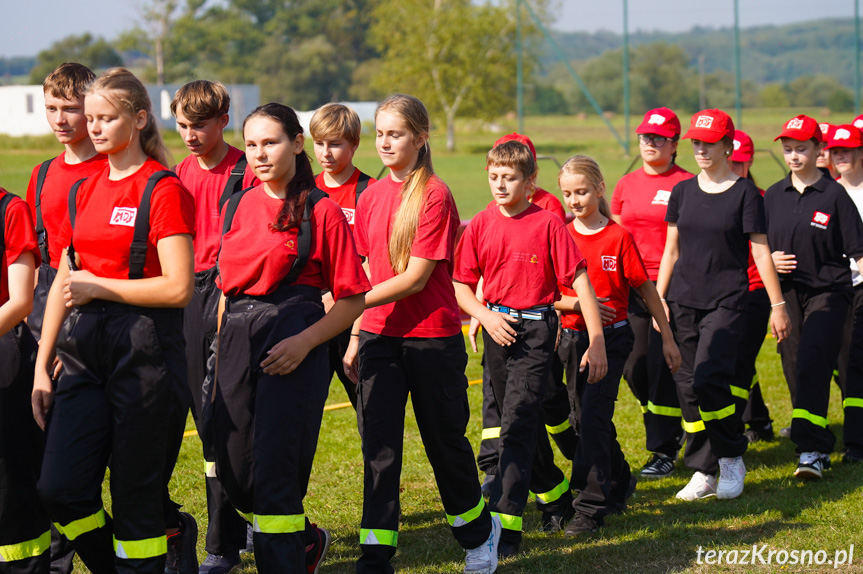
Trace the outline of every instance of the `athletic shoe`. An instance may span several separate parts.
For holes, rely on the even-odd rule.
[[[755,443],[763,441],[767,442],[774,440],[774,433],[771,422],[762,427],[751,427],[744,432],[744,434],[750,443]]]
[[[863,462],[863,449],[856,447],[848,447],[845,451],[842,458],[842,462],[846,464],[855,464]]]
[[[640,477],[648,479],[657,479],[666,477],[673,474],[675,467],[675,461],[670,457],[666,455],[658,453],[653,453],[651,459],[645,464],[640,473]]]
[[[741,455],[737,457],[719,457],[719,464],[720,470],[716,488],[716,496],[720,499],[733,499],[738,497],[742,494],[744,487],[744,478],[746,474],[746,469]]]
[[[560,513],[542,512],[540,531],[545,533],[552,534],[556,533],[564,529],[568,521],[572,518],[575,513],[575,509],[570,504]]]
[[[246,544],[245,548],[239,550],[239,554],[248,553],[254,553],[253,533],[253,529],[251,525],[247,524],[246,540]]]
[[[310,524],[316,531],[318,538],[315,542],[306,546],[306,554],[307,570],[308,574],[318,574],[320,566],[327,554],[331,541],[331,535],[327,530],[319,527],[315,524]]]
[[[224,555],[208,554],[206,558],[201,564],[198,570],[199,574],[228,574],[233,571],[240,565],[241,561],[238,551]]]
[[[487,502],[490,497],[492,484],[494,481],[495,476],[492,474],[486,474],[481,486],[482,495]]]
[[[488,540],[476,548],[466,550],[466,558],[464,572],[466,574],[491,574],[495,572],[497,568],[500,537],[502,528],[499,516],[491,515],[491,529]]]
[[[688,501],[692,501],[707,498],[716,495],[716,490],[717,480],[715,476],[696,471],[687,485],[676,494],[676,498]]]
[[[512,557],[516,555],[520,552],[520,542],[512,543],[500,541],[498,547],[498,552],[497,554],[499,559],[507,558]]]
[[[564,532],[565,536],[570,537],[580,536],[579,535],[598,531],[604,524],[604,519],[601,517],[593,517],[581,512],[576,512],[575,516],[567,525]]]
[[[180,527],[178,533],[167,538],[167,550],[165,574],[196,574],[198,570],[198,564],[196,550],[198,531],[197,523],[191,515],[185,512],[178,512]]]
[[[830,459],[828,454],[816,452],[803,452],[800,456],[798,465],[794,473],[795,477],[807,479],[818,479],[822,478],[823,470],[830,468]]]
[[[791,436],[791,427],[789,426],[787,427],[783,427],[778,433],[780,437],[785,438],[790,438]]]

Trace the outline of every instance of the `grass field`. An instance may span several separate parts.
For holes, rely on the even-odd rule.
[[[599,533],[575,540],[538,533],[539,515],[531,505],[525,515],[525,537],[522,555],[502,562],[498,572],[539,574],[593,572],[613,573],[716,572],[825,572],[834,570],[834,564],[804,566],[773,563],[755,566],[698,564],[698,550],[742,550],[766,544],[765,561],[769,551],[825,551],[832,562],[836,552],[860,545],[863,528],[863,468],[836,463],[821,482],[801,483],[791,477],[796,462],[793,446],[786,438],[753,446],[745,456],[748,472],[745,493],[737,500],[684,503],[672,497],[688,480],[691,473],[679,467],[675,476],[660,482],[641,482],[626,515],[611,518]],[[322,573],[352,573],[359,549],[358,536],[362,497],[362,458],[353,410],[348,407],[326,411],[306,508],[309,518],[332,531],[334,542]],[[462,571],[463,553],[450,534],[410,408],[407,415],[405,459],[402,480],[402,520],[395,568],[407,573],[449,573]],[[453,190],[463,219],[470,218],[490,200],[483,168],[485,151],[498,136],[515,130],[515,122],[504,120],[494,133],[471,121],[458,126],[458,153],[443,152],[443,134],[435,133],[432,145],[435,168]],[[528,118],[526,132],[533,138],[539,153],[562,161],[574,153],[594,155],[604,168],[610,191],[630,163],[598,118]],[[172,496],[197,518],[200,529],[199,558],[204,557],[203,536],[206,525],[202,455],[197,436],[185,439],[171,487]],[[22,140],[0,139],[0,185],[23,195],[33,165],[60,152],[51,137]],[[777,429],[790,423],[791,410],[773,339],[767,339],[759,357],[758,370],[765,398]],[[623,382],[614,418],[625,455],[635,469],[647,459],[639,407]],[[744,127],[754,138],[757,150],[779,150],[772,140],[782,122],[801,111],[745,110]],[[763,188],[784,175],[767,151],[759,151],[753,171]],[[476,450],[481,436],[481,387],[473,384],[468,391],[472,414],[469,437]],[[370,136],[364,138],[355,163],[370,174],[377,174],[380,168]],[[556,190],[556,168],[551,160],[541,160],[540,184],[550,191]],[[838,389],[834,386],[829,417],[835,424],[843,421]],[[863,572],[863,548],[858,548],[852,564],[838,567],[842,572]],[[687,142],[681,142],[679,163],[690,171],[695,165]],[[467,376],[472,382],[481,378],[478,355],[471,355]],[[185,156],[178,136],[169,133],[167,140],[177,160]],[[346,400],[338,381],[332,385],[329,404],[335,405]],[[253,557],[246,556],[242,572],[255,572]],[[851,121],[851,116],[828,118],[833,124]],[[817,118],[826,119],[820,110],[802,110]],[[836,434],[841,448],[841,425],[830,425]],[[568,475],[570,465],[559,456],[561,466]],[[613,123],[622,131],[622,119],[616,118]]]

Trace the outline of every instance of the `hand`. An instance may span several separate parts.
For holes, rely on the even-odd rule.
[[[782,341],[787,338],[791,330],[790,320],[784,305],[780,305],[780,306],[772,308],[771,312],[770,323],[772,336],[777,339],[777,343]]]
[[[579,368],[579,372],[584,372],[585,369],[589,367],[588,376],[588,383],[593,384],[599,382],[606,376],[608,368],[604,339],[601,343],[592,341],[583,356]]]
[[[53,401],[53,388],[51,378],[47,371],[42,371],[37,368],[34,380],[33,390],[31,394],[31,403],[34,419],[44,432],[47,420],[47,416]]]
[[[613,321],[616,318],[617,314],[616,310],[612,307],[604,304],[606,302],[610,300],[610,298],[604,297],[597,297],[598,305],[599,308],[601,321],[603,325]]]
[[[471,317],[468,332],[468,336],[473,352],[476,353],[478,352],[477,342],[476,338],[480,327],[480,321],[474,317]]]
[[[96,283],[97,277],[90,272],[85,270],[71,271],[69,276],[64,283],[63,291],[66,307],[80,306],[88,303],[98,298],[99,290]]]
[[[502,346],[510,346],[516,339],[516,332],[510,325],[510,323],[515,323],[517,319],[507,314],[499,312],[489,311],[480,319],[483,328],[492,338],[495,342]]]
[[[354,384],[358,384],[359,379],[358,372],[358,360],[359,337],[351,335],[350,340],[343,359],[343,368],[346,375]]]
[[[307,344],[301,334],[281,340],[268,351],[268,356],[261,364],[264,373],[270,375],[285,375],[294,371],[305,358],[311,349]]]
[[[663,354],[670,372],[673,374],[677,372],[681,364],[682,359],[678,347],[675,342],[672,340],[667,342],[663,342]]]
[[[796,254],[787,254],[783,251],[775,251],[771,253],[773,262],[778,274],[787,274],[792,272],[797,266]]]
[[[59,377],[63,369],[63,365],[58,356],[55,356],[52,367],[51,372],[51,376],[52,380],[57,380]]]
[[[554,351],[557,352],[561,338],[563,330],[560,319],[561,314],[558,310],[558,324],[555,342]]]
[[[661,299],[661,301],[665,314],[667,320],[670,325],[670,315],[669,308],[666,301]],[[661,329],[655,319],[653,318],[652,323],[654,330],[661,333]]]

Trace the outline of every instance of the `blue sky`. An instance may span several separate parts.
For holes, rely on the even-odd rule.
[[[0,29],[0,57],[34,55],[60,38],[87,31],[112,40],[118,33],[134,26],[143,0],[24,0],[17,9],[5,11]],[[684,31],[698,25],[709,27],[730,26],[733,22],[733,0],[629,0],[629,31],[640,30]],[[822,18],[853,17],[855,0],[739,0],[741,27],[780,24]],[[555,26],[560,29],[594,31],[602,29],[620,32],[622,28],[622,0],[599,1],[593,0],[559,0],[560,10]]]

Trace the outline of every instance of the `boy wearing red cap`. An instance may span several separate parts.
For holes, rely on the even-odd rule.
[[[642,168],[622,177],[615,187],[611,202],[612,219],[630,231],[641,254],[650,279],[656,281],[666,238],[667,225],[665,218],[669,198],[674,185],[692,177],[691,173],[681,168],[675,163],[681,127],[679,119],[673,111],[667,108],[657,108],[647,112],[637,130]],[[647,450],[652,454],[640,473],[640,478],[662,478],[673,474],[682,436],[680,405],[674,380],[663,357],[661,335],[653,329],[651,315],[640,296],[631,292],[628,316],[635,336],[633,348],[624,369],[624,375],[633,393],[640,403],[644,417]]]
[[[787,121],[777,140],[781,139],[784,157],[791,173],[767,189],[764,197],[769,244],[774,251],[773,258],[781,279],[781,286],[792,328],[790,336],[778,346],[793,405],[791,438],[800,457],[794,475],[803,478],[821,478],[824,469],[829,468],[835,437],[827,426],[830,379],[838,358],[844,322],[852,304],[853,292],[848,256],[863,261],[863,225],[856,207],[842,186],[822,173],[816,166],[816,158],[822,146],[823,135],[816,121],[804,114]]]
[[[735,374],[737,350],[745,312],[745,295],[748,291],[747,264],[751,240],[753,256],[775,311],[771,318],[772,331],[781,340],[785,335],[787,324],[781,293],[766,241],[762,197],[753,183],[731,172],[727,160],[733,149],[734,127],[730,117],[720,110],[710,109],[695,114],[684,138],[691,139],[696,161],[701,169],[697,176],[676,185],[672,191],[666,217],[668,224],[667,239],[657,281],[657,290],[669,309],[682,358],[681,367],[675,375],[686,432],[685,463],[696,471],[688,485],[675,495],[682,500],[694,500],[715,495],[719,498],[735,498],[742,494],[745,472],[742,457],[749,443],[740,430],[742,407],[738,407],[739,399],[748,397],[748,388],[740,388]]]

